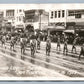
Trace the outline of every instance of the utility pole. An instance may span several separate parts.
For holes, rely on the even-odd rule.
[[[43,10],[39,10],[39,30],[41,30],[41,16],[43,12]]]
[[[41,12],[39,15],[39,30],[41,30]]]

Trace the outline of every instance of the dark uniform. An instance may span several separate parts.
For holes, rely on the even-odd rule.
[[[68,40],[66,36],[64,39],[64,46],[63,53],[64,55],[66,51],[66,56],[68,51],[67,44]]]
[[[79,56],[78,60],[79,59],[80,60],[82,54],[84,57],[84,43],[82,47],[81,45],[81,50]]]
[[[72,49],[72,53],[75,48],[75,54],[76,52],[76,46],[77,38],[75,38],[73,42]]]
[[[5,47],[5,43],[6,39],[5,36],[2,36],[1,43],[2,41],[2,47],[4,45]]]
[[[59,52],[61,50],[60,45],[60,37],[58,37],[57,42],[57,51],[59,47]]]
[[[11,39],[10,46],[11,51],[13,49],[14,51],[14,37],[12,37]]]
[[[37,38],[37,49],[40,50],[40,38]]]
[[[36,48],[36,43],[34,39],[33,39],[31,43],[30,42],[31,48],[31,56],[34,56]]]
[[[46,46],[46,55],[50,55],[51,47],[51,43],[50,39],[47,39]]]
[[[21,50],[21,54],[24,54],[25,52],[26,42],[25,38],[21,38],[20,41]]]

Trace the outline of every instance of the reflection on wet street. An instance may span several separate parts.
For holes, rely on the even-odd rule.
[[[35,64],[35,59],[34,61],[35,56],[36,55],[32,56],[31,57],[31,63],[34,64]],[[32,60],[32,58],[33,58],[33,59]]]
[[[49,57],[46,57],[46,62],[49,63],[50,61]],[[45,64],[45,67],[48,68],[50,67],[49,64]]]
[[[84,62],[83,61],[77,62],[79,61],[74,58],[70,56],[64,56],[60,53],[51,52],[51,55],[50,56],[46,56],[45,51],[44,49],[43,51],[43,49],[36,52],[34,56],[31,56],[31,53],[29,48],[26,50],[24,54],[21,54],[20,52],[20,48],[18,47],[16,47],[14,51],[11,51],[9,47],[8,45],[6,49],[4,48],[0,48],[0,56],[2,60],[1,61],[0,70],[3,69],[4,72],[3,73],[7,74],[9,76],[25,77],[26,76],[31,77],[44,75],[43,74],[44,73],[46,72],[43,72],[45,70],[41,71],[37,70],[38,68],[37,69],[33,66],[37,66],[37,67],[41,66],[41,67],[46,69],[50,71],[54,70],[53,71],[53,72],[56,71],[54,72],[59,73],[64,76],[73,77],[84,77],[83,70],[84,72],[84,68],[83,66]],[[42,74],[40,73],[42,72]],[[80,66],[77,66],[78,65]],[[76,66],[78,67],[75,67]]]

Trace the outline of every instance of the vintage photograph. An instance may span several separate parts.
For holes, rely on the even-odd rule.
[[[8,77],[11,79],[12,77],[23,78],[21,79],[25,78],[29,79],[30,77],[35,78],[38,80],[37,77],[42,79],[40,80],[43,80],[53,78],[55,79],[53,80],[57,80],[57,78],[67,80],[65,79],[78,78],[84,78],[84,4],[0,4],[0,77]]]

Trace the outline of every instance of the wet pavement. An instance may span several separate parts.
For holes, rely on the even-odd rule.
[[[1,71],[0,76],[1,77],[67,77],[65,76],[64,76],[52,70],[49,70],[42,67],[38,66],[35,65],[35,61],[34,59],[33,61],[34,57],[31,57],[31,59],[28,59],[22,55],[21,55],[19,51],[18,52],[12,51],[11,52],[8,46],[6,46],[6,49],[1,47],[0,48],[0,59],[1,57],[0,65],[1,63],[0,68],[0,73]],[[28,54],[24,55],[27,56],[28,56]],[[17,48],[16,51],[18,50]]]
[[[0,69],[3,69],[3,74],[2,72],[0,76],[4,75],[5,72],[6,74],[6,75],[10,77],[10,76],[21,77],[19,76],[24,77],[37,77],[35,76],[43,77],[41,76],[47,77],[45,76],[52,77],[61,77],[59,76],[64,77],[84,77],[84,60],[83,58],[80,62],[78,59],[78,55],[69,53],[67,56],[62,54],[62,51],[58,52],[57,52],[55,48],[56,44],[52,44],[52,51],[50,55],[51,56],[46,56],[45,51],[45,42],[42,42],[41,45],[41,50],[38,50],[35,55],[36,56],[31,56],[30,52],[30,48],[27,48],[25,53],[23,56],[20,52],[20,47],[18,44],[15,48],[15,51],[11,51],[8,42],[6,45],[6,49],[1,47],[0,45],[0,55],[1,59],[0,64],[3,64],[1,65],[0,65]],[[80,51],[80,47],[77,47],[77,51]],[[63,48],[63,45],[62,46]],[[32,69],[34,70],[31,70]]]

